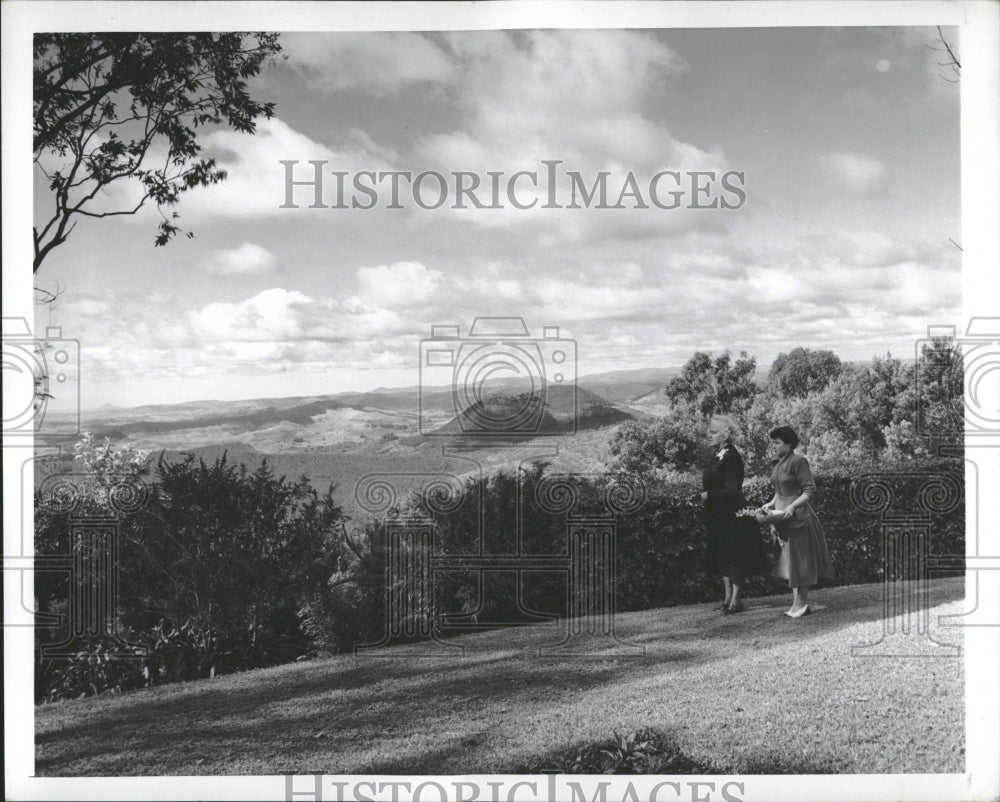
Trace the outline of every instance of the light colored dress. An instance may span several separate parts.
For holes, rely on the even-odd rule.
[[[810,587],[818,584],[819,580],[833,577],[833,571],[824,534],[819,521],[810,504],[806,503],[795,509],[792,519],[775,524],[779,537],[784,541],[781,555],[773,571],[773,576],[788,580],[790,587]],[[793,452],[773,465],[771,480],[776,492],[775,511],[783,510],[804,492],[814,497],[816,487],[806,458]]]

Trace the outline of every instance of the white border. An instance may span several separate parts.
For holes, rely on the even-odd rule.
[[[734,27],[947,25],[960,27],[962,112],[962,224],[964,317],[995,315],[1000,294],[1000,193],[1000,4],[986,0],[971,2],[740,2],[543,2],[437,3],[203,2],[34,2],[10,0],[2,4],[3,315],[33,318],[31,274],[13,266],[31,264],[31,205],[23,196],[32,188],[31,133],[31,35],[34,31],[153,30],[460,30],[506,28]],[[1000,752],[1000,690],[997,685],[1000,649],[997,629],[965,629],[967,683],[967,775],[826,775],[819,777],[738,778],[747,784],[743,799],[779,800],[971,800],[999,798],[998,759]],[[6,798],[14,799],[283,799],[284,777],[229,777],[77,779],[32,778],[34,743],[30,661],[26,677],[24,658],[33,646],[30,629],[4,629]],[[22,523],[16,482],[4,482],[5,554],[20,540],[19,527],[31,528],[30,510]],[[980,539],[989,554],[999,553],[996,504],[981,498]],[[17,477],[27,449],[3,449],[6,476]],[[984,486],[997,486],[996,459],[985,470]],[[9,609],[17,582],[4,582],[5,610]],[[981,599],[981,603],[1000,608],[1000,599]]]

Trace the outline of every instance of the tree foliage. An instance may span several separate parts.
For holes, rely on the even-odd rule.
[[[274,475],[265,460],[256,470],[230,464],[224,456],[211,464],[190,457],[170,465],[161,458],[154,470],[146,504],[128,513],[117,513],[101,494],[88,494],[84,504],[69,510],[62,499],[38,492],[35,505],[35,546],[39,556],[63,556],[73,553],[71,520],[82,515],[118,520],[120,605],[117,612],[119,628],[146,642],[183,633],[218,653],[215,671],[230,670],[292,659],[312,649],[308,634],[301,625],[300,613],[308,598],[323,589],[345,559],[341,508],[332,499],[332,488],[320,495],[306,480],[291,481]],[[99,482],[106,466],[134,467],[134,452],[85,443],[77,455]],[[42,573],[36,582],[36,604],[43,613],[66,610],[68,586],[64,577]]]
[[[950,338],[934,338],[931,342],[922,344],[918,381],[919,390],[915,422],[920,431],[933,435],[937,433],[946,437],[964,428],[964,366],[962,350]]]
[[[212,158],[203,158],[198,134],[210,125],[226,125],[239,132],[255,133],[257,119],[272,117],[275,104],[252,99],[246,83],[281,51],[277,33],[111,33],[107,34],[49,33],[35,35],[33,81],[33,142],[35,163],[47,180],[53,204],[50,217],[34,228],[34,271],[52,250],[66,240],[80,216],[98,218],[134,214],[149,201],[155,204],[162,217],[154,244],[163,246],[179,232],[176,211],[168,216],[163,209],[175,206],[183,192],[222,181],[227,175]],[[96,202],[111,185],[131,179],[139,186],[138,197],[125,208],[106,209]]]
[[[960,439],[963,427],[963,359],[961,347],[949,338],[938,338],[924,344],[916,362],[886,356],[874,358],[868,365],[843,364],[832,352],[798,348],[777,358],[765,389],[758,392],[747,369],[754,360],[743,355],[731,368],[725,354],[714,361],[709,354],[696,353],[666,390],[673,403],[669,413],[653,423],[635,422],[618,427],[610,442],[610,466],[619,470],[641,472],[668,470],[688,471],[704,465],[707,418],[713,412],[731,413],[743,430],[741,448],[749,473],[765,473],[772,454],[769,433],[775,425],[791,425],[799,434],[802,449],[817,469],[847,469],[886,460],[912,460],[936,454],[936,442]]]
[[[609,450],[611,455],[610,466],[613,470],[629,472],[663,469],[684,472],[705,461],[708,455],[706,431],[708,422],[698,414],[692,414],[691,407],[681,407],[648,426],[636,421],[630,421],[619,427],[612,436]]]
[[[780,354],[775,360],[769,372],[769,383],[777,389],[780,394],[786,397],[803,397],[812,392],[821,391],[840,374],[842,368],[841,361],[831,350],[812,350],[799,347],[786,354]]]
[[[700,415],[729,414],[744,410],[748,407],[757,391],[757,387],[753,379],[757,361],[742,351],[735,363],[727,350],[714,359],[710,353],[698,352],[682,367],[681,375],[671,380],[665,390],[672,403],[682,402],[691,405]]]

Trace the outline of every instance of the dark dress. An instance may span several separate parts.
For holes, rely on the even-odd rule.
[[[810,504],[806,503],[795,510],[792,518],[775,525],[783,544],[782,553],[773,571],[775,577],[788,580],[790,587],[810,587],[817,584],[821,579],[833,577],[833,571],[824,534],[819,520]],[[773,464],[771,480],[776,492],[775,511],[782,511],[804,492],[814,497],[816,487],[807,460],[794,452]]]
[[[748,576],[766,573],[770,569],[764,554],[763,541],[759,526],[753,518],[737,518],[735,513],[748,505],[741,489],[744,478],[744,465],[739,452],[731,445],[725,445],[722,457],[715,455],[703,475],[703,489],[708,493],[704,512],[707,537],[705,564],[707,571],[729,578],[738,585]]]

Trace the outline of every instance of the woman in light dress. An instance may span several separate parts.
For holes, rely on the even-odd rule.
[[[793,590],[792,605],[785,615],[796,618],[809,614],[808,591],[822,579],[832,577],[833,573],[826,542],[821,525],[810,504],[816,488],[807,459],[794,452],[799,440],[791,426],[778,426],[769,433],[779,457],[772,463],[771,481],[775,489],[774,497],[762,508],[773,522],[775,513],[781,515],[774,524],[782,543],[782,552],[773,572],[774,577],[786,579]]]

